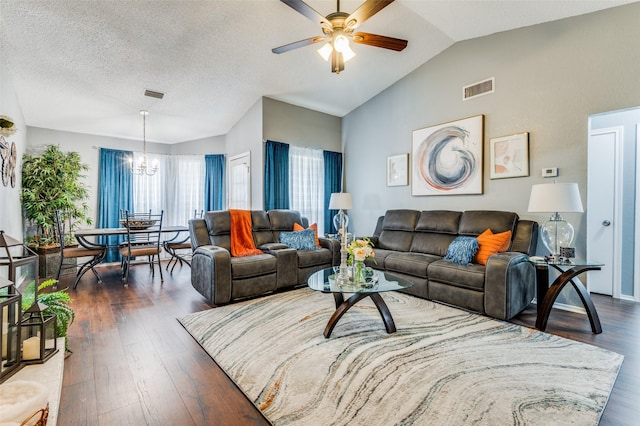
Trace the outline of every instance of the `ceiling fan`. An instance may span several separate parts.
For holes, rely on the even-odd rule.
[[[327,61],[331,58],[331,71],[338,74],[344,70],[344,63],[356,55],[349,45],[349,39],[355,43],[368,45],[398,51],[402,51],[409,43],[405,40],[363,32],[354,32],[354,30],[378,12],[395,0],[366,0],[356,11],[351,14],[340,11],[340,0],[337,0],[337,11],[324,17],[302,0],[280,0],[284,3],[311,20],[319,23],[322,29],[323,35],[309,38],[274,48],[272,52],[277,54],[284,53],[297,48],[317,43],[326,42],[317,52]]]

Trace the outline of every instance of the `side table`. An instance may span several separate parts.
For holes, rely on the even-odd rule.
[[[580,281],[574,281],[575,277],[584,272],[591,270],[600,270],[603,265],[598,263],[594,263],[585,261],[574,261],[570,263],[552,263],[542,260],[536,260],[530,259],[529,261],[536,267],[537,291],[537,312],[536,327],[543,332],[546,328],[548,319],[552,308],[558,296],[565,286],[570,283],[578,294],[587,313],[593,333],[598,334],[602,333],[602,329],[598,314],[588,291]],[[560,275],[555,280],[549,287],[549,267],[559,271]]]

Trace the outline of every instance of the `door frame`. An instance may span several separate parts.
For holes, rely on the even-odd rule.
[[[622,163],[622,147],[624,140],[624,126],[618,126],[591,130],[591,118],[589,118],[589,130],[587,152],[589,156],[589,148],[591,145],[593,137],[611,133],[615,133],[614,158],[614,184],[615,182],[613,220],[615,224],[613,234],[613,250],[612,281],[612,297],[620,299],[621,295],[621,271],[622,267],[621,260],[622,222],[622,209],[620,192],[622,189],[622,175],[621,171]],[[587,174],[587,203],[591,202],[589,179],[590,172],[588,169]],[[587,245],[587,257],[588,259],[589,249]],[[587,235],[587,243],[589,240],[589,235]],[[587,207],[587,215],[590,211]],[[634,273],[638,273],[637,269]],[[634,288],[634,295],[636,293]]]
[[[636,182],[635,187],[636,191],[635,198],[635,215],[636,219],[634,224],[635,229],[634,268],[634,295],[633,299],[637,302],[640,302],[640,267],[637,266],[640,265],[640,221],[638,217],[640,213],[640,140],[640,123],[636,125]]]

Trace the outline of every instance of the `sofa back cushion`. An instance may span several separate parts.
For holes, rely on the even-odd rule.
[[[277,242],[272,232],[269,218],[266,211],[260,210],[251,210],[252,228],[254,240],[256,247],[259,247],[269,243]]]
[[[383,249],[408,252],[410,250],[414,235],[415,227],[420,216],[420,212],[413,210],[390,210],[385,213],[382,225],[382,231],[379,238],[377,247]]]
[[[271,210],[266,213],[270,223],[270,228],[273,234],[274,241],[279,241],[280,232],[289,232],[293,230],[294,223],[297,223],[305,228],[308,228],[308,220],[302,217],[298,211],[292,210],[284,210],[279,209],[275,210]]]
[[[211,243],[213,245],[222,247],[230,251],[230,227],[231,229],[230,220],[230,215],[228,211],[210,211],[205,213],[204,219],[206,223]]]
[[[515,235],[516,227],[519,218],[517,214],[513,212],[501,211],[477,210],[470,210],[462,213],[459,226],[459,235],[466,236],[473,236],[477,237],[487,229],[491,229],[494,234],[500,233],[511,230],[512,236]]]
[[[448,248],[452,241],[457,237],[459,224],[462,213],[454,211],[435,210],[433,211],[422,211],[415,229],[416,233],[413,239],[410,251],[441,256],[445,256]]]

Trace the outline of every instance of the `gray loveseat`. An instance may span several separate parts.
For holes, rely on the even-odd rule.
[[[210,304],[216,305],[228,303],[236,299],[254,296],[306,283],[308,277],[318,270],[340,264],[340,244],[336,241],[323,238],[318,238],[322,248],[315,250],[297,250],[280,243],[279,238],[281,232],[293,230],[294,223],[308,228],[308,219],[301,217],[299,212],[291,210],[273,210],[269,211],[253,210],[251,214],[253,239],[257,248],[261,249],[264,253],[245,257],[233,257],[230,252],[231,240],[231,219],[228,211],[215,211],[207,212],[202,219],[193,219],[189,221],[189,226],[193,251],[191,266],[191,280],[193,287],[203,295]]]
[[[439,301],[482,313],[500,319],[509,319],[523,310],[535,298],[536,286],[535,267],[527,261],[528,255],[535,255],[538,235],[538,223],[520,219],[516,213],[501,211],[435,211],[389,210],[379,219],[372,239],[377,264],[368,260],[367,264],[376,269],[384,270],[412,281],[415,285],[403,291],[416,296]],[[490,256],[486,265],[477,264],[461,265],[443,259],[451,242],[458,236],[476,237],[488,228],[494,233],[512,231],[512,239],[508,251]]]

